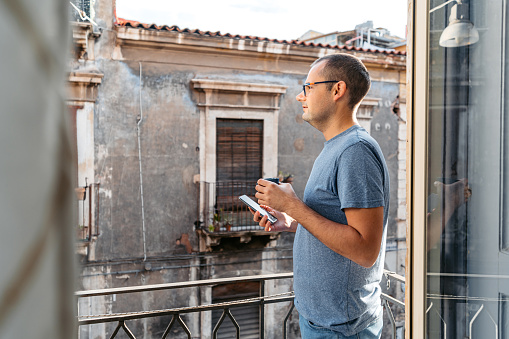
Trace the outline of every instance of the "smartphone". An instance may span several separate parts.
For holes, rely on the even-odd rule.
[[[277,218],[270,214],[257,203],[250,198],[246,195],[243,195],[238,198],[254,211],[259,211],[262,216],[263,216],[267,215],[268,217],[269,223],[270,221],[273,225],[277,220]]]

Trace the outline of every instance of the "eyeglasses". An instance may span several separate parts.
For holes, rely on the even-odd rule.
[[[308,87],[312,85],[320,84],[325,83],[333,83],[340,82],[335,80],[333,81],[325,81],[315,82],[307,83],[303,84],[303,88],[304,96],[307,96],[306,91],[306,87]]]

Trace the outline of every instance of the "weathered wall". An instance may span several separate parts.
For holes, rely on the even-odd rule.
[[[370,92],[371,96],[381,98],[379,105],[375,110],[372,122],[371,134],[377,141],[381,148],[387,164],[389,171],[391,188],[388,227],[388,237],[396,237],[397,197],[398,167],[398,120],[396,115],[392,112],[391,107],[396,98],[399,94],[399,83],[373,82]]]
[[[104,216],[101,225],[104,238],[96,247],[96,259],[143,257],[142,210],[140,191],[140,165],[138,149],[137,123],[143,114],[140,127],[141,167],[143,183],[146,248],[147,255],[167,255],[175,252],[175,242],[184,233],[194,236],[192,226],[196,216],[197,197],[192,175],[199,174],[198,141],[198,129],[199,117],[190,96],[189,82],[193,76],[190,72],[177,71],[172,67],[154,69],[151,64],[143,64],[140,84],[140,65],[136,63],[129,64],[104,60],[98,64],[105,75],[102,90],[97,100],[96,119],[97,178],[101,181],[104,197],[101,207]]]

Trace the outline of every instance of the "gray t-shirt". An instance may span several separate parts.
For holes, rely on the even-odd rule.
[[[383,225],[384,229],[382,242],[378,259],[372,268],[365,268],[338,254],[328,248],[302,226],[298,226],[293,248],[295,304],[299,312],[303,317],[317,325],[340,332],[345,335],[352,335],[364,329],[381,314],[380,285],[384,265],[386,230],[389,201],[389,173],[381,150],[378,144],[362,127],[356,125],[324,143],[324,149],[316,159],[304,192],[304,201],[307,206],[328,219],[343,224],[347,224],[344,208],[365,208],[384,207]]]

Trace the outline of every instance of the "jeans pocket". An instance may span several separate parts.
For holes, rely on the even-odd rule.
[[[309,326],[310,327],[314,329],[315,330],[329,331],[330,330],[326,328],[318,325],[310,321],[308,321],[306,320]]]

